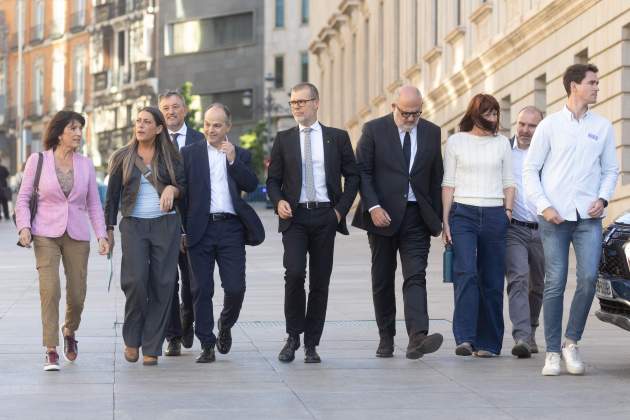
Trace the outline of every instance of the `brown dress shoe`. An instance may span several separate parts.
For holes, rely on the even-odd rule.
[[[154,366],[158,364],[158,358],[157,356],[153,356],[143,355],[143,365],[146,366]]]
[[[139,353],[138,348],[125,346],[124,350],[124,354],[125,360],[131,363],[134,363],[138,361],[139,357]]]

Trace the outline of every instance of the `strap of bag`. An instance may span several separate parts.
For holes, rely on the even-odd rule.
[[[42,152],[38,152],[38,162],[36,170],[36,172],[33,184],[33,190],[32,194],[38,194],[39,184],[40,181],[43,164],[43,156]]]

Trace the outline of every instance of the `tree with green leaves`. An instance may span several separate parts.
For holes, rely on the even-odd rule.
[[[197,117],[197,113],[201,111],[193,106],[193,92],[192,90],[193,86],[192,82],[188,81],[181,86],[180,91],[184,99],[185,103],[188,110],[187,114],[185,118],[185,122],[187,126],[197,130],[201,129],[202,125]]]
[[[264,158],[265,160],[264,144],[266,140],[266,122],[262,120],[256,124],[256,126],[240,136],[240,146],[250,151],[252,158],[252,164],[259,179],[264,179],[265,175]]]

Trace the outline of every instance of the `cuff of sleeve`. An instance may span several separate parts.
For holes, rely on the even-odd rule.
[[[442,187],[446,187],[453,188],[455,187],[455,183],[449,180],[443,180],[442,184],[441,185]]]
[[[553,206],[552,205],[546,198],[543,198],[538,201],[536,207],[537,207],[537,211],[540,215],[546,209]]]
[[[376,205],[371,207],[370,207],[368,211],[371,213],[371,211],[377,208],[378,208],[382,207],[380,205]]]

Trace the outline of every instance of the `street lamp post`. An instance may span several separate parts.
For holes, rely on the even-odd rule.
[[[266,120],[267,118],[266,128],[265,155],[269,155],[272,139],[273,112],[275,103],[272,93],[272,89],[274,85],[275,81],[275,77],[269,72],[265,77],[266,94],[264,104],[264,108],[266,112]]]

